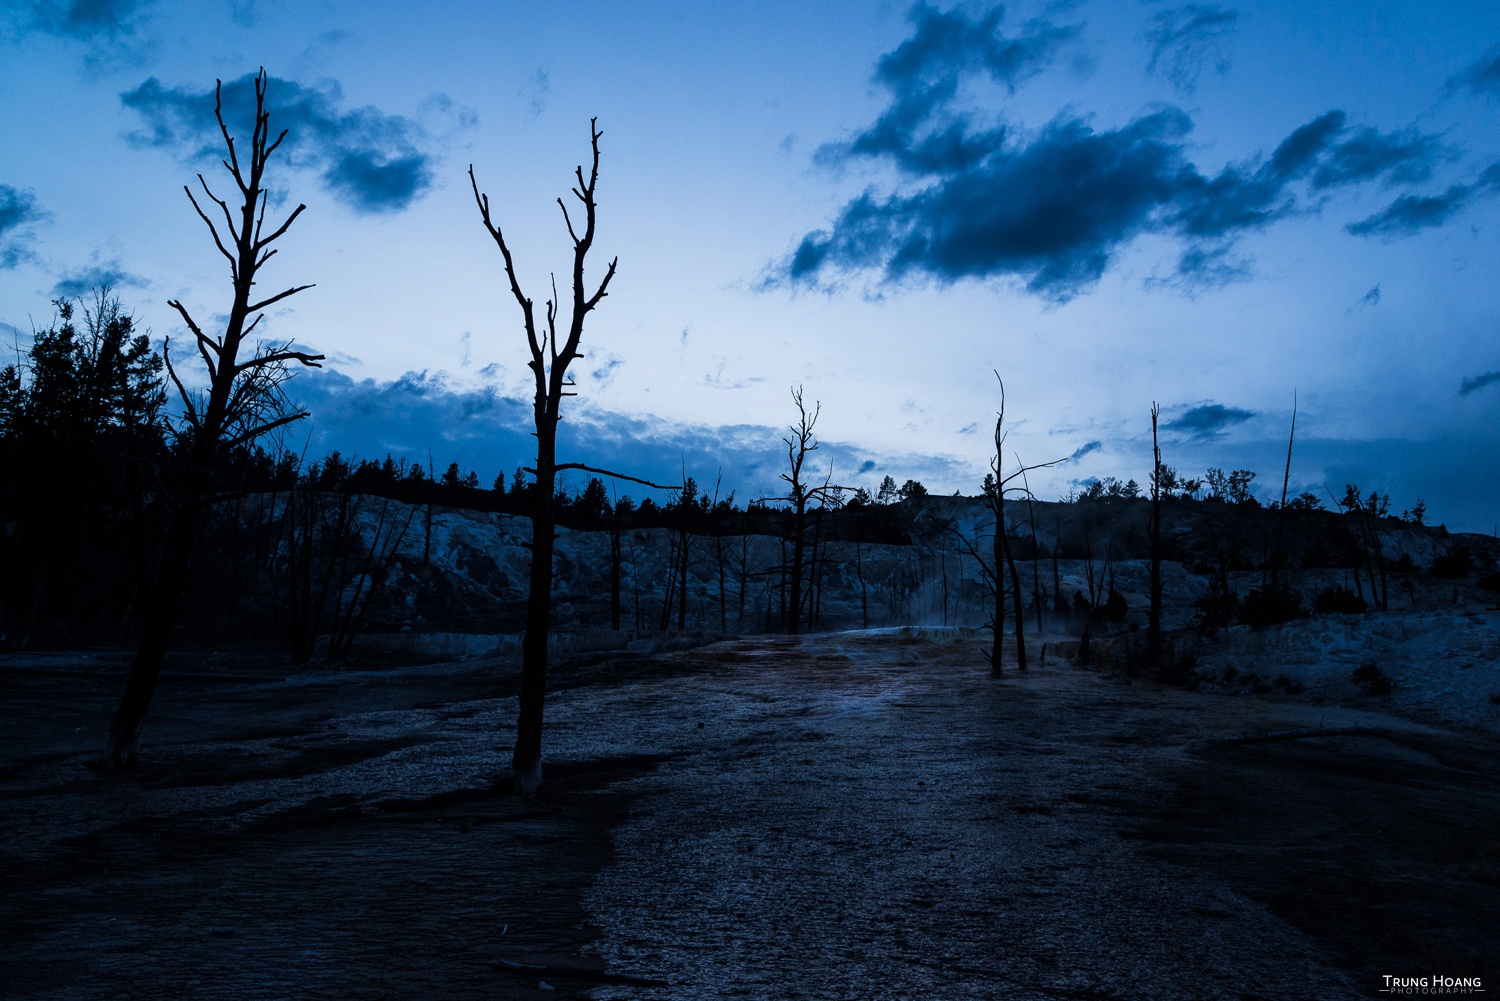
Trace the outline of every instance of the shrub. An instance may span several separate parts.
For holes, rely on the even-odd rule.
[[[1434,558],[1429,573],[1434,577],[1442,579],[1460,579],[1468,576],[1473,571],[1473,562],[1472,555],[1468,547],[1460,544],[1454,544],[1447,552]]]
[[[1493,592],[1500,593],[1500,571],[1492,571],[1480,577],[1477,581],[1478,586],[1486,590]]]
[[[1305,690],[1305,686],[1299,681],[1285,674],[1281,674],[1274,678],[1272,684],[1276,687],[1291,695],[1299,694]]]
[[[1371,661],[1363,664],[1352,671],[1352,680],[1368,694],[1374,696],[1389,696],[1395,684],[1391,679],[1375,662]]]
[[[1307,611],[1299,595],[1285,585],[1273,589],[1269,587],[1253,589],[1247,593],[1239,607],[1239,620],[1255,629],[1306,617]]]
[[[1313,607],[1318,614],[1360,614],[1367,611],[1368,606],[1365,600],[1354,592],[1342,586],[1323,588],[1314,599]]]
[[[1117,592],[1112,587],[1106,600],[1099,612],[1106,621],[1118,622],[1124,620],[1128,610],[1126,600]]]
[[[1239,603],[1238,597],[1234,590],[1228,587],[1218,578],[1212,578],[1207,595],[1193,602],[1197,613],[1194,622],[1194,628],[1201,634],[1212,637],[1219,629],[1228,627],[1233,620]]]

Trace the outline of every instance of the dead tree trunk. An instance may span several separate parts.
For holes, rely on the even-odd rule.
[[[611,630],[618,632],[621,628],[621,583],[622,563],[620,518],[617,511],[611,515],[610,530],[610,568]]]
[[[1018,671],[1027,672],[1028,666],[1024,635],[1024,622],[1022,592],[1017,566],[1009,545],[1008,537],[1002,532],[1004,555],[1008,564],[1011,578],[1014,610],[1014,619],[1016,627],[1016,643]]]
[[[579,165],[573,190],[585,213],[583,233],[576,232],[564,201],[557,198],[573,247],[571,322],[565,332],[558,328],[559,297],[554,283],[552,298],[546,302],[544,322],[537,322],[533,301],[522,292],[509,246],[491,215],[489,198],[479,191],[472,166],[469,171],[471,186],[484,226],[502,254],[508,285],[523,317],[535,390],[533,409],[537,448],[534,493],[531,506],[532,535],[528,598],[522,646],[522,675],[517,736],[511,763],[515,792],[527,796],[534,794],[542,782],[542,732],[547,675],[555,532],[553,503],[557,473],[571,468],[638,482],[657,488],[656,484],[578,463],[558,463],[555,450],[562,397],[572,395],[573,382],[566,374],[571,363],[582,356],[579,349],[585,319],[606,295],[619,259],[612,259],[592,294],[585,285],[585,262],[595,237],[600,133],[593,118],[590,123],[592,162],[587,178]]]
[[[1279,572],[1282,559],[1284,534],[1287,506],[1287,498],[1295,432],[1295,425],[1297,410],[1296,396],[1294,391],[1294,405],[1289,436],[1287,459],[1284,472],[1283,489],[1278,510],[1277,531],[1270,572],[1270,591],[1273,596],[1273,600],[1280,601]]]
[[[1151,481],[1151,521],[1149,538],[1150,552],[1150,599],[1147,642],[1148,656],[1153,664],[1158,663],[1161,657],[1162,586],[1161,571],[1162,554],[1161,535],[1161,507],[1162,465],[1158,439],[1159,406],[1153,401],[1151,412],[1153,440],[1153,469]]]
[[[183,402],[184,436],[190,440],[183,480],[166,535],[155,586],[144,596],[140,640],[100,764],[110,770],[132,766],[179,608],[201,520],[208,506],[216,463],[220,454],[307,415],[301,410],[285,411],[279,387],[289,375],[288,363],[316,366],[324,357],[290,349],[289,345],[256,348],[249,359],[241,360],[240,347],[261,320],[260,311],[313,286],[296,286],[255,302],[251,294],[260,268],[277,252],[272,247],[306,207],[299,204],[282,223],[266,235],[264,227],[267,198],[263,182],[267,162],[288,134],[284,129],[274,141],[269,138],[269,114],[264,103],[268,79],[263,69],[254,82],[255,118],[247,161],[242,163],[222,114],[222,84],[216,85],[215,116],[228,151],[224,163],[241,195],[237,221],[227,202],[214,196],[202,175],[197,175],[204,193],[221,211],[226,230],[223,235],[187,186],[183,188],[231,269],[233,295],[223,335],[216,338],[205,333],[178,299],[169,302],[187,324],[210,377],[207,393],[189,393],[177,375],[164,346],[168,372]]]
[[[1018,463],[1018,469],[1008,476],[1002,474],[1004,444],[1005,392],[1003,381],[995,372],[1000,385],[1001,398],[994,434],[995,456],[991,461],[992,474],[985,480],[985,496],[995,520],[992,551],[994,611],[992,647],[986,654],[990,661],[992,676],[999,677],[1002,672],[1003,634],[1005,618],[1005,586],[1006,566],[1009,561],[1015,607],[1014,619],[1017,635],[1018,669],[1025,671],[1023,604],[1018,572],[1010,553],[1005,525],[1004,498],[1009,483],[1019,477],[1024,479],[1029,471],[1054,466],[1064,459],[1028,466]],[[972,553],[985,573],[990,572],[976,553]]]

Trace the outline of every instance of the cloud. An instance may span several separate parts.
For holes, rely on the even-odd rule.
[[[548,98],[551,92],[549,72],[544,68],[538,68],[530,76],[520,93],[521,98],[529,100],[530,112],[533,118],[540,116],[546,110]]]
[[[1093,453],[1099,451],[1103,448],[1102,442],[1097,440],[1091,440],[1078,448],[1064,461],[1069,462],[1076,462]]]
[[[1197,439],[1216,437],[1229,427],[1247,421],[1256,415],[1252,411],[1215,404],[1203,404],[1188,409],[1178,417],[1164,425],[1165,430],[1175,431]]]
[[[969,118],[959,113],[935,122],[933,118],[950,104],[964,75],[981,75],[1014,91],[1017,84],[1045,69],[1060,46],[1078,34],[1078,28],[1035,21],[1024,24],[1020,33],[1010,38],[1000,32],[1004,8],[996,7],[975,21],[960,11],[944,12],[919,2],[907,15],[914,27],[912,35],[879,61],[874,79],[892,94],[890,105],[870,128],[845,142],[824,144],[815,156],[821,162],[834,164],[850,157],[890,157],[907,171],[942,173],[971,166],[999,147],[1005,136],[1003,128],[971,133]]]
[[[36,31],[62,38],[86,41],[118,41],[134,35],[154,0],[24,0],[11,7],[10,16],[24,30]]]
[[[311,412],[311,420],[294,425],[285,445],[300,451],[304,434],[310,437],[309,455],[317,456],[337,447],[346,456],[378,459],[389,453],[426,464],[429,450],[437,469],[457,460],[465,470],[475,469],[486,482],[496,472],[531,464],[535,450],[530,402],[505,397],[492,387],[456,387],[444,373],[410,372],[392,381],[358,380],[331,369],[301,374],[288,385],[289,395]],[[785,493],[779,476],[786,463],[784,428],[755,425],[706,426],[666,420],[649,414],[622,414],[579,401],[559,427],[559,460],[576,461],[665,483],[676,482],[683,466],[702,483],[724,470],[724,491],[736,490],[740,501]],[[815,455],[822,476],[831,461],[836,482],[879,469],[900,470],[900,476],[979,485],[967,463],[941,456],[876,454],[851,444],[823,438]],[[572,473],[572,488],[581,487],[586,474]],[[639,498],[640,488],[629,488]]]
[[[1350,312],[1363,307],[1372,307],[1378,305],[1381,300],[1381,287],[1377,285],[1371,289],[1348,309],[1346,313]]]
[[[1449,152],[1436,137],[1410,129],[1393,132],[1349,127],[1345,111],[1332,110],[1292,131],[1273,151],[1206,173],[1188,158],[1193,121],[1182,109],[1161,106],[1117,128],[1097,129],[1086,119],[1065,111],[1038,130],[978,122],[972,113],[952,106],[965,77],[979,76],[1011,86],[1042,67],[1073,30],[1031,22],[1017,38],[1001,37],[999,7],[978,21],[920,6],[913,11],[914,35],[880,60],[875,79],[891,93],[889,104],[870,128],[849,140],[821,147],[816,159],[832,166],[865,157],[894,167],[899,183],[888,193],[872,187],[845,203],[827,227],[802,236],[787,256],[767,268],[759,285],[835,289],[854,274],[876,274],[883,285],[949,284],[966,279],[1011,279],[1045,300],[1065,302],[1098,282],[1121,249],[1143,234],[1163,234],[1186,242],[1171,284],[1217,286],[1244,277],[1248,268],[1229,254],[1236,237],[1294,215],[1316,212],[1329,192],[1362,184],[1406,185],[1426,180]]]
[[[1452,185],[1440,195],[1422,196],[1409,194],[1398,197],[1380,212],[1344,227],[1350,234],[1362,236],[1379,236],[1386,239],[1394,239],[1444,224],[1477,198],[1491,194],[1500,189],[1500,162],[1491,165],[1473,183]]]
[[[1466,377],[1461,381],[1460,390],[1460,395],[1467,395],[1492,384],[1500,383],[1500,372],[1488,372],[1476,376]]]
[[[64,273],[51,289],[54,298],[75,298],[86,294],[96,288],[107,286],[113,289],[130,288],[145,288],[150,284],[147,280],[126,270],[118,260],[103,262],[96,260],[88,266]]]
[[[0,4],[0,24],[9,24],[20,39],[32,35],[43,35],[83,48],[86,66],[92,70],[110,66],[137,65],[146,62],[155,51],[155,41],[144,29],[153,18],[156,0],[11,0]]]
[[[309,86],[273,77],[268,83],[267,102],[272,130],[290,132],[280,150],[294,168],[318,171],[327,190],[357,212],[382,213],[404,210],[431,188],[438,156],[423,147],[430,146],[432,137],[421,124],[410,118],[385,113],[372,106],[345,110],[343,93],[336,80]],[[136,145],[173,150],[188,160],[216,161],[224,155],[223,145],[213,113],[213,89],[169,88],[153,77],[120,96],[123,104],[141,114],[146,127],[127,136]],[[253,73],[223,85],[224,114],[232,133],[246,135],[251,128],[254,104]]]
[[[48,218],[50,214],[39,207],[33,194],[4,184],[0,184],[0,270],[14,269],[21,264],[36,259],[31,246],[35,238],[31,226]]]
[[[624,363],[624,358],[613,354],[607,354],[602,361],[590,371],[590,376],[599,386],[607,386],[611,384],[615,376]]]
[[[237,25],[247,28],[254,27],[259,19],[259,13],[256,9],[258,4],[258,0],[228,0],[232,20]]]
[[[1448,89],[1465,91],[1472,95],[1491,99],[1500,98],[1500,44],[1493,47],[1483,56],[1469,65],[1463,70],[1448,81]]]
[[[1204,67],[1210,63],[1219,74],[1227,73],[1230,63],[1226,42],[1236,29],[1239,15],[1234,9],[1204,4],[1188,4],[1156,12],[1146,35],[1152,49],[1146,72],[1162,74],[1180,93],[1193,93]]]

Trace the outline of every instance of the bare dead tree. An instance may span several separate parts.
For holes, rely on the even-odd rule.
[[[228,152],[223,163],[240,194],[235,211],[198,176],[202,192],[223,216],[223,232],[187,185],[183,188],[230,268],[233,296],[222,336],[206,334],[179,299],[169,301],[191,331],[208,376],[207,392],[190,392],[179,377],[164,346],[164,361],[184,408],[180,436],[186,443],[186,469],[166,533],[155,582],[143,599],[140,640],[101,761],[105,769],[128,767],[136,762],[139,740],[173,629],[200,521],[211,499],[214,465],[221,454],[308,415],[288,402],[282,390],[294,364],[317,367],[325,356],[294,349],[290,343],[257,346],[246,359],[241,357],[242,346],[263,318],[263,310],[313,286],[298,285],[254,302],[251,296],[260,270],[278,251],[272,247],[306,208],[301,203],[278,225],[266,230],[267,195],[263,180],[270,157],[287,137],[286,129],[271,139],[266,99],[268,79],[263,68],[254,81],[255,115],[247,161],[242,161],[222,113],[222,81],[216,83],[214,114]]]
[[[1151,411],[1153,442],[1153,469],[1151,479],[1151,518],[1149,535],[1150,557],[1150,597],[1147,648],[1152,663],[1160,662],[1161,653],[1162,586],[1161,571],[1162,552],[1161,535],[1161,512],[1162,466],[1158,437],[1159,405],[1153,400]]]
[[[611,630],[617,632],[621,630],[621,579],[622,569],[621,524],[618,493],[614,494],[608,527],[609,535],[610,598],[611,618]]]
[[[985,653],[990,662],[992,676],[999,677],[1002,673],[1001,663],[1005,615],[1005,584],[1006,566],[1009,561],[1014,599],[1017,642],[1018,670],[1026,670],[1022,606],[1023,602],[1018,572],[1010,553],[1005,524],[1004,499],[1010,483],[1034,470],[1054,466],[1062,462],[1062,458],[1029,466],[1023,465],[1007,476],[1002,473],[1003,448],[1007,432],[1004,428],[1005,410],[1005,391],[1003,381],[996,371],[1001,397],[994,434],[995,454],[991,461],[992,476],[987,479],[986,500],[995,520],[991,554],[993,570],[992,577],[978,552],[971,549],[970,554],[979,564],[987,582],[991,583],[994,603],[992,624],[993,636],[991,650]]]
[[[809,486],[804,477],[806,457],[819,447],[814,429],[822,407],[818,402],[810,413],[805,405],[802,386],[791,389],[792,399],[798,411],[798,421],[790,427],[790,436],[782,439],[787,447],[789,471],[780,475],[789,486],[789,495],[774,500],[790,503],[792,518],[792,551],[790,561],[785,560],[788,582],[786,629],[789,634],[798,634],[801,626],[809,514],[810,505],[816,502],[821,507],[838,487],[831,484],[831,473],[820,486]]]
[[[1277,531],[1270,571],[1270,590],[1276,601],[1280,599],[1279,582],[1279,573],[1283,552],[1283,544],[1287,507],[1287,498],[1295,432],[1297,409],[1296,393],[1294,389],[1294,406],[1292,414],[1287,456],[1284,473],[1283,488],[1278,510]]]
[[[573,462],[559,463],[555,451],[562,398],[573,395],[574,381],[566,374],[572,362],[583,357],[579,349],[586,317],[601,303],[615,274],[619,258],[611,259],[604,275],[591,293],[585,282],[585,263],[596,236],[596,193],[600,155],[597,119],[590,119],[592,166],[586,178],[581,164],[575,171],[577,183],[571,190],[585,211],[582,232],[578,232],[562,198],[557,198],[573,248],[571,318],[565,331],[558,326],[560,303],[554,278],[552,298],[546,301],[543,319],[538,320],[532,299],[522,292],[511,250],[492,215],[488,196],[479,191],[472,164],[469,169],[471,188],[485,228],[501,252],[510,291],[521,311],[535,387],[533,408],[537,452],[534,467],[527,469],[535,478],[531,512],[532,538],[518,727],[511,765],[515,792],[526,797],[535,793],[542,783],[542,733],[547,673],[555,532],[554,494],[557,473],[574,469],[663,489],[660,485],[628,475]]]
[[[1029,480],[1023,466],[1022,471],[1023,491],[1027,506],[1032,543],[1033,598],[1039,636],[1045,630],[1044,619],[1044,610],[1045,602],[1040,585],[1039,566],[1039,547],[1034,508],[1034,497],[1029,488]],[[1022,465],[1018,454],[1017,456],[1018,466]],[[1055,561],[1055,542],[1054,544],[1054,563]]]

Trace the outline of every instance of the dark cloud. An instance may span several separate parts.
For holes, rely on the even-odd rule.
[[[828,228],[808,233],[764,277],[761,285],[836,288],[849,274],[874,272],[887,284],[951,283],[965,279],[1011,278],[1042,298],[1063,302],[1098,282],[1120,249],[1144,233],[1174,236],[1188,243],[1171,284],[1220,286],[1247,273],[1230,252],[1236,237],[1287,217],[1318,210],[1327,192],[1369,183],[1404,185],[1426,180],[1449,151],[1435,137],[1413,130],[1351,129],[1344,111],[1332,110],[1291,132],[1273,151],[1205,173],[1188,158],[1193,120],[1179,108],[1159,108],[1119,127],[1101,130],[1067,112],[1034,133],[981,121],[952,105],[964,77],[981,76],[1009,84],[1039,70],[1073,31],[1033,22],[1015,39],[1001,36],[999,8],[977,20],[920,6],[913,11],[914,35],[880,61],[875,79],[891,92],[890,103],[873,126],[851,140],[822,147],[817,157],[826,164],[875,157],[895,167],[899,185],[888,194],[871,187],[844,205]]]
[[[1206,65],[1211,65],[1220,74],[1227,73],[1230,64],[1227,42],[1237,27],[1239,13],[1233,9],[1204,4],[1189,4],[1157,12],[1146,34],[1151,50],[1147,73],[1161,73],[1179,92],[1192,93]]]
[[[0,184],[0,270],[12,269],[35,257],[31,247],[34,237],[31,226],[48,218],[49,213],[39,207],[33,194],[4,184]]]
[[[135,34],[144,15],[153,4],[152,0],[24,0],[13,5],[8,17],[23,30],[33,30],[59,37],[87,41],[119,41]]]
[[[1409,194],[1398,197],[1379,213],[1346,226],[1347,231],[1355,235],[1373,235],[1391,239],[1411,234],[1444,224],[1477,198],[1495,193],[1500,187],[1500,162],[1490,165],[1473,183],[1452,185],[1440,195],[1423,196]]]
[[[816,154],[826,164],[856,156],[892,159],[904,170],[920,173],[943,173],[968,167],[1000,147],[1006,135],[1003,128],[973,131],[967,115],[944,115],[964,75],[980,75],[1011,89],[1047,67],[1062,44],[1076,36],[1079,29],[1040,21],[1027,22],[1013,38],[1002,33],[1003,8],[996,7],[975,21],[960,11],[943,12],[920,2],[907,16],[913,25],[912,35],[879,61],[874,80],[892,94],[889,106],[871,127],[847,142],[826,144]]]
[[[422,147],[431,145],[428,131],[414,119],[385,113],[371,106],[345,110],[343,93],[335,81],[308,87],[295,82],[271,77],[266,95],[272,130],[290,130],[282,149],[294,167],[319,171],[328,190],[356,211],[371,213],[401,211],[431,188],[437,156]],[[147,127],[127,137],[140,145],[174,150],[188,159],[214,161],[224,156],[222,142],[214,116],[213,89],[168,88],[153,77],[120,97],[125,105],[140,113]],[[254,74],[223,84],[224,115],[232,133],[248,135],[252,123]]]
[[[1219,435],[1229,427],[1246,421],[1255,416],[1254,412],[1237,408],[1227,407],[1220,404],[1205,404],[1189,408],[1178,417],[1163,425],[1166,430],[1178,432],[1196,438],[1205,438]]]
[[[1472,95],[1490,98],[1500,98],[1500,46],[1494,46],[1485,55],[1468,66],[1448,81],[1450,89],[1466,91]]]
[[[1492,384],[1500,383],[1500,372],[1489,372],[1462,379],[1460,387],[1460,395],[1467,395]]]
[[[52,295],[57,298],[75,298],[89,293],[94,289],[107,286],[113,289],[130,288],[145,288],[150,284],[147,280],[124,269],[120,261],[115,260],[107,262],[95,262],[86,267],[65,273],[53,286]]]
[[[1374,306],[1379,304],[1381,300],[1381,287],[1378,285],[1368,291],[1351,309],[1364,306]]]
[[[1066,461],[1072,462],[1076,462],[1093,453],[1099,451],[1103,448],[1102,442],[1097,440],[1092,440],[1079,447],[1070,455]]]
[[[480,473],[483,480],[532,462],[535,449],[530,402],[503,396],[492,388],[457,388],[442,373],[410,372],[393,381],[355,380],[333,369],[302,374],[289,385],[289,396],[310,410],[311,420],[293,427],[293,435],[310,435],[309,454],[319,455],[336,448],[349,455],[378,459],[389,453],[426,464],[429,451],[438,470],[453,461]],[[650,415],[628,415],[607,411],[581,401],[566,416],[559,430],[559,458],[617,470],[663,483],[676,482],[683,467],[701,483],[711,482],[719,469],[724,470],[724,491],[736,490],[739,501],[785,493],[779,475],[785,465],[784,428],[756,425],[704,426],[669,421]],[[832,463],[836,483],[883,468],[899,472],[898,479],[914,477],[958,484],[973,478],[965,463],[939,456],[878,456],[856,446],[825,438],[815,456],[822,463]],[[642,496],[642,489],[621,484],[621,492]],[[573,473],[572,485],[579,488],[587,477]],[[301,450],[301,438],[287,441],[287,447]]]

